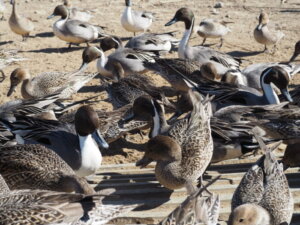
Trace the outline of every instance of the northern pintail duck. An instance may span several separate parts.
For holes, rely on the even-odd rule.
[[[290,62],[294,61],[298,56],[300,53],[300,41],[298,41],[295,45],[294,53],[293,54],[289,61]]]
[[[97,68],[99,73],[104,76],[109,77],[113,76],[112,75],[113,62],[119,62],[122,66],[126,75],[134,73],[143,73],[147,71],[143,64],[143,61],[147,61],[152,60],[152,57],[156,55],[154,53],[131,49],[132,48],[123,48],[120,40],[114,37],[105,37],[101,42],[101,48],[100,53],[101,51],[101,56],[97,62]],[[106,51],[111,49],[116,47],[116,51],[112,53],[107,57],[105,55],[103,51]]]
[[[98,26],[95,26],[85,22],[77,20],[69,19],[69,13],[67,7],[63,5],[58,5],[54,10],[53,14],[48,17],[48,19],[50,19],[55,16],[62,16],[59,20],[54,23],[53,27],[53,31],[56,36],[60,39],[69,43],[70,43],[69,48],[71,44],[75,44],[88,43],[96,39],[103,34],[102,28]]]
[[[244,176],[239,185],[234,193],[231,204],[232,210],[229,220],[229,225],[236,225],[241,224],[250,225],[271,225],[290,224],[293,212],[294,203],[291,191],[290,191],[287,179],[284,173],[282,164],[278,162],[275,156],[272,152],[272,150],[278,147],[280,143],[275,145],[271,149],[264,146],[260,140],[259,142],[262,149],[266,151],[264,156],[261,157],[248,171]]]
[[[53,151],[41,145],[35,144],[26,144],[24,145],[19,145],[8,147],[4,147],[0,148],[0,172],[6,181],[11,190],[20,189],[37,189],[67,192],[71,192],[75,191],[77,193],[91,194],[95,193],[94,189],[90,186],[84,178],[78,177],[68,164],[59,156]]]
[[[130,48],[141,50],[154,52],[158,52],[159,54],[163,54],[168,52],[172,49],[172,45],[178,45],[178,41],[174,36],[174,32],[170,32],[168,33],[155,34],[153,33],[146,33],[133,37],[129,40],[125,46],[125,47]]]
[[[79,9],[75,7],[72,7],[70,1],[68,0],[63,0],[63,4],[68,8],[69,12],[69,18],[73,20],[77,20],[85,22],[88,22],[93,16],[89,10],[85,10]]]
[[[227,23],[223,21],[222,22],[218,22],[217,20],[209,18],[208,18],[201,21],[198,27],[196,27],[196,31],[199,36],[203,37],[203,41],[202,44],[203,46],[207,38],[220,38],[220,40],[221,42],[219,47],[221,48],[223,44],[224,39],[222,38],[231,31],[226,25]]]
[[[151,138],[147,144],[147,148],[143,158],[136,164],[140,166],[145,166],[152,161],[157,161],[155,169],[156,177],[160,183],[169,189],[176,189],[186,187],[189,192],[193,190],[193,182],[200,177],[201,177],[211,160],[213,152],[213,144],[210,125],[211,110],[210,101],[209,99],[202,100],[199,94],[193,93],[193,111],[183,119],[179,120],[172,125],[168,125],[164,117],[164,111],[161,105],[156,100],[150,100],[154,110],[148,112],[153,114],[153,126],[150,133]]]
[[[298,150],[299,148],[299,141],[297,142],[292,144],[288,144],[285,150],[285,151],[284,155],[282,159],[282,163],[284,167],[284,169],[286,169],[290,167],[299,167],[300,165],[300,155]]]
[[[125,0],[125,3],[126,7],[121,17],[121,23],[124,28],[125,29],[130,32],[134,32],[134,36],[136,32],[144,32],[151,26],[153,19],[154,18],[152,13],[143,11],[136,11],[132,10],[131,4],[131,0]]]
[[[259,17],[259,23],[255,29],[254,30],[254,37],[257,42],[264,45],[265,46],[264,51],[264,52],[268,50],[267,47],[267,45],[274,45],[274,50],[276,49],[276,45],[284,36],[284,34],[280,31],[270,31],[267,25],[269,22],[269,18],[266,12],[261,12],[260,16]]]
[[[60,92],[60,98],[67,98],[78,91],[82,87],[94,77],[96,76],[96,73],[92,74],[87,74],[83,73],[89,63],[94,60],[100,57],[100,54],[96,47],[88,47],[83,51],[82,58],[82,64],[79,70],[74,72],[67,73],[57,72],[46,72],[32,78],[28,70],[27,69],[19,68],[15,69],[11,74],[10,81],[11,79],[11,85],[9,90],[7,96],[11,95],[17,86],[18,84],[22,83],[21,89],[21,93],[23,98],[27,99],[40,97],[58,92]]]
[[[229,70],[233,70],[238,71],[240,66],[241,60],[240,60],[229,55],[221,52],[216,51],[210,48],[202,46],[189,46],[188,43],[193,32],[195,18],[193,13],[191,9],[185,8],[180,8],[176,13],[172,20],[168,22],[165,26],[169,26],[177,22],[181,21],[185,23],[185,31],[182,39],[179,45],[178,52],[179,58],[192,60],[197,61],[201,64],[208,62],[213,62],[217,70],[218,74],[223,75]]]
[[[74,225],[77,224],[105,224],[121,214],[129,212],[137,206],[135,205],[107,205],[103,203],[103,196],[97,195],[87,195],[75,193],[69,193],[40,190],[19,190],[11,191],[8,187],[2,176],[0,174],[0,197],[1,201],[0,220],[1,224],[6,225],[29,224],[33,225],[44,224],[59,224],[63,225],[70,224]]]
[[[158,224],[159,225],[182,224],[189,224],[194,225],[198,224],[203,223],[207,225],[217,225],[219,216],[220,204],[220,200],[218,195],[210,193],[209,196],[205,196],[204,192],[207,187],[217,180],[215,178],[212,182],[208,183],[208,185],[205,185],[205,188],[201,188],[193,193],[187,197],[185,201],[178,206],[171,214]]]
[[[17,117],[16,122],[12,123],[2,120],[2,121],[11,132],[15,134],[18,143],[34,143],[43,145],[55,151],[61,158],[67,162],[70,167],[74,170],[76,174],[82,177],[90,175],[96,172],[97,169],[101,166],[102,156],[97,144],[104,148],[108,148],[108,145],[100,133],[99,128],[99,119],[97,114],[91,106],[81,106],[75,115],[75,124],[64,123],[62,122],[50,120],[44,120],[28,117]],[[97,142],[97,143],[92,139],[94,138]]]
[[[29,35],[34,29],[34,25],[32,21],[28,18],[21,15],[17,12],[16,5],[16,0],[10,0],[10,5],[11,3],[13,7],[12,9],[12,13],[9,19],[9,25],[11,30],[15,33],[22,36],[24,42],[26,39]]]

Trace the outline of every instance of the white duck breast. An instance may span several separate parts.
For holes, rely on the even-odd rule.
[[[197,28],[196,30],[199,36],[206,38],[219,38],[226,35],[230,30],[228,27],[221,23],[213,19],[203,19],[200,24]]]
[[[126,7],[121,18],[121,23],[122,25],[127,31],[132,32],[145,32],[151,25],[153,20],[153,16],[152,13],[141,11],[133,11],[131,7],[131,3],[130,0],[125,0],[126,4]]]

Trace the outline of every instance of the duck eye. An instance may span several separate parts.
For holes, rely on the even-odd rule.
[[[244,220],[245,219],[240,219],[239,221],[241,224]]]

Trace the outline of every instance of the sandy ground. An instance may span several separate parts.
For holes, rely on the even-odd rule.
[[[218,10],[216,15],[212,13],[214,1],[192,0],[183,1],[177,0],[133,0],[133,8],[142,9],[156,13],[156,19],[151,28],[151,32],[162,32],[178,30],[178,36],[180,40],[184,25],[180,22],[168,28],[163,25],[169,21],[179,7],[188,7],[192,8],[196,17],[196,25],[201,19],[210,17],[230,22],[229,26],[232,32],[226,36],[222,51],[231,53],[249,60],[245,65],[252,63],[282,61],[288,60],[292,54],[295,42],[300,40],[300,0],[289,0],[285,5],[280,5],[280,0],[267,0],[263,1],[257,0],[232,0],[224,1],[224,7]],[[74,47],[70,50],[66,49],[67,45],[52,34],[52,25],[57,18],[50,20],[45,19],[51,14],[56,5],[61,4],[60,0],[16,0],[18,12],[26,15],[34,20],[35,28],[32,37],[25,42],[21,42],[22,38],[11,31],[8,24],[12,6],[5,0],[6,10],[4,14],[5,20],[0,22],[1,33],[0,40],[0,48],[11,49],[18,49],[21,55],[29,60],[5,68],[4,71],[7,76],[17,67],[24,67],[29,69],[33,76],[46,71],[73,71],[81,65],[81,56],[84,46]],[[73,0],[73,6],[95,10],[94,17],[90,23],[107,26],[107,32],[125,38],[133,35],[124,30],[120,23],[120,17],[124,9],[124,0],[115,1],[105,0],[98,1],[94,0]],[[257,22],[258,15],[263,9],[270,14],[271,26],[285,33],[284,39],[278,45],[278,51],[273,55],[259,53],[264,47],[255,41],[252,34]],[[115,163],[134,162],[142,155],[131,147],[120,149],[120,144],[114,144],[109,151],[104,153],[104,163]],[[99,95],[98,100],[102,100],[107,97],[100,87],[100,82],[97,78],[92,81],[77,94],[72,99],[81,99],[88,96]],[[9,80],[8,78],[0,85],[0,104],[7,101],[20,97],[20,87],[11,98],[5,97],[9,87]],[[111,110],[111,104],[104,102],[100,102],[95,107],[107,110]],[[129,136],[129,140],[139,143],[147,141],[141,139],[139,135]],[[194,34],[191,44],[201,44],[203,39]],[[155,81],[159,85],[165,82],[156,75],[148,73]],[[218,43],[218,39],[208,39],[207,44],[211,44],[214,49]],[[88,71],[95,72],[96,68],[95,61],[89,65]],[[294,83],[300,83],[299,76],[294,79]],[[168,57],[176,57],[178,53],[172,53]]]

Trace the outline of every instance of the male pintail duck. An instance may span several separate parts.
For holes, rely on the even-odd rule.
[[[293,62],[298,56],[300,53],[300,41],[298,41],[295,45],[294,53],[293,54],[289,61],[289,62]]]
[[[87,105],[79,108],[75,116],[75,124],[64,123],[62,122],[50,120],[44,120],[22,116],[16,117],[16,122],[10,123],[2,119],[1,120],[10,131],[15,134],[19,144],[28,143],[34,143],[43,145],[57,153],[61,158],[67,162],[70,167],[74,170],[77,175],[82,177],[90,175],[96,172],[101,165],[102,160],[102,156],[97,144],[104,148],[108,148],[108,145],[102,136],[99,130],[99,119],[97,114],[92,107]],[[97,143],[92,139],[94,138],[97,142]]]
[[[129,40],[125,46],[126,48],[130,48],[147,51],[156,52],[159,54],[164,54],[170,51],[173,45],[178,45],[179,41],[174,37],[174,32],[170,32],[166,33],[157,34],[151,33],[144,33],[137,36],[133,37]]]
[[[11,190],[20,189],[37,189],[66,192],[72,192],[88,194],[94,194],[95,192],[91,186],[87,182],[84,178],[78,177],[68,164],[59,156],[53,151],[39,144],[26,144],[24,145],[19,145],[8,147],[4,147],[0,148],[0,172],[6,181]]]
[[[261,157],[248,171],[244,176],[239,185],[234,193],[231,204],[232,210],[229,220],[229,225],[236,225],[241,224],[250,225],[277,225],[290,224],[293,213],[293,209],[294,205],[291,191],[290,191],[287,179],[284,173],[282,164],[278,162],[275,156],[272,152],[272,150],[278,147],[280,143],[275,144],[272,148],[267,148],[261,140],[258,140],[262,149],[266,151],[264,156]]]
[[[6,225],[28,224],[32,225],[47,224],[59,224],[63,225],[70,224],[95,224],[99,225],[104,224],[115,218],[121,214],[126,213],[133,209],[138,205],[109,205],[103,204],[103,196],[97,195],[87,195],[75,193],[56,192],[44,190],[19,190],[11,191],[8,187],[2,176],[0,174],[0,200],[1,198],[0,220],[1,224]]]
[[[105,77],[111,77],[112,73],[113,63],[118,61],[122,66],[124,70],[126,76],[130,74],[137,73],[143,73],[147,71],[147,70],[143,64],[143,61],[151,61],[153,56],[155,56],[154,53],[131,49],[132,48],[123,48],[122,43],[119,38],[113,37],[105,37],[101,42],[101,56],[97,62],[97,68],[99,73]],[[103,51],[107,51],[113,48],[117,50],[106,57]]]
[[[54,23],[53,27],[53,31],[56,36],[60,39],[69,43],[69,47],[71,47],[71,44],[75,44],[88,43],[96,39],[103,34],[102,28],[98,26],[95,26],[85,22],[77,20],[69,19],[69,13],[67,7],[63,5],[58,5],[54,10],[53,14],[48,17],[47,19],[51,19],[55,16],[62,16],[59,20]]]
[[[189,46],[189,41],[193,30],[195,18],[193,13],[191,9],[185,8],[180,8],[176,13],[172,20],[171,20],[164,26],[169,26],[177,22],[181,21],[185,23],[185,31],[182,39],[179,45],[178,52],[179,58],[192,60],[197,61],[201,64],[208,62],[213,62],[217,70],[218,74],[223,75],[229,70],[234,70],[238,71],[242,61],[229,55],[221,52],[216,51],[210,48],[202,46]]]
[[[274,45],[274,52],[276,49],[276,45],[284,36],[284,34],[282,32],[278,31],[270,31],[267,25],[269,22],[269,18],[266,12],[261,12],[260,16],[259,17],[259,23],[255,29],[254,30],[254,37],[257,42],[264,45],[265,47],[263,52],[265,52],[269,49],[267,49],[267,45]]]
[[[204,196],[205,189],[217,180],[216,178],[211,182],[210,182],[203,188],[201,188],[193,193],[187,197],[185,201],[178,206],[175,210],[162,221],[158,225],[182,224],[189,224],[194,225],[202,223],[209,225],[217,225],[219,216],[220,206],[220,200],[218,195],[210,193],[209,196]]]
[[[171,126],[167,124],[164,114],[163,108],[156,100],[150,100],[150,101],[154,109],[148,112],[153,114],[153,126],[150,133],[151,138],[147,144],[147,149],[142,159],[136,164],[143,167],[147,165],[152,161],[157,161],[155,171],[156,177],[160,183],[169,189],[176,189],[186,187],[189,192],[193,191],[193,182],[200,177],[201,177],[211,160],[213,152],[213,143],[211,134],[210,121],[211,113],[212,113],[209,99],[201,100],[202,97],[197,93],[193,94],[193,111],[183,119],[179,120]]]
[[[203,41],[202,44],[203,46],[207,38],[220,38],[221,43],[220,44],[219,48],[221,48],[223,44],[224,39],[223,38],[227,33],[231,31],[226,25],[227,23],[223,21],[221,22],[216,21],[218,20],[208,18],[201,21],[199,25],[196,29],[196,31],[199,36],[203,37]]]
[[[30,19],[19,14],[18,13],[16,7],[16,0],[10,0],[10,5],[11,3],[13,7],[12,9],[12,13],[9,19],[9,25],[11,30],[15,33],[22,36],[24,42],[26,39],[29,35],[34,29],[34,25],[32,21]]]
[[[69,19],[73,20],[77,20],[85,22],[87,22],[94,16],[90,13],[92,12],[88,10],[77,9],[79,8],[73,7],[71,5],[70,0],[63,0],[63,4],[68,8],[69,12]]]
[[[121,23],[124,29],[125,29],[130,32],[133,32],[135,37],[135,33],[138,32],[144,32],[151,26],[153,19],[153,14],[149,12],[141,11],[133,11],[131,7],[131,0],[125,0],[126,7],[121,17]]]
[[[61,92],[60,98],[67,98],[78,91],[82,87],[94,77],[96,76],[96,73],[92,74],[87,74],[83,73],[89,63],[96,59],[100,57],[100,53],[96,47],[88,47],[83,51],[82,58],[82,64],[79,70],[75,72],[68,73],[56,72],[46,72],[32,78],[28,70],[22,68],[18,68],[13,71],[10,76],[11,84],[10,88],[7,94],[9,97],[13,92],[18,84],[22,83],[21,89],[21,93],[23,98],[27,99],[40,97],[58,92]]]

